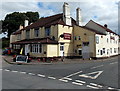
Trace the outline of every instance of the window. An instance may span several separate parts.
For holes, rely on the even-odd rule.
[[[107,49],[107,56],[109,53],[109,49]]]
[[[32,44],[31,47],[31,52],[34,53],[42,53],[42,45],[40,44]]]
[[[100,50],[97,50],[97,55],[101,54],[100,53]]]
[[[64,46],[60,46],[60,51],[63,51],[64,50]]]
[[[29,39],[30,37],[30,31],[28,29],[26,32],[26,39]]]
[[[74,40],[77,40],[76,36],[74,36]]]
[[[78,40],[81,40],[81,38],[82,37],[78,36]]]
[[[50,36],[50,28],[45,28],[45,36]]]
[[[82,50],[79,49],[78,51],[79,55],[82,55]]]
[[[110,52],[112,53],[112,48],[110,48]]]
[[[116,53],[116,48],[114,48],[114,53]]]
[[[34,35],[35,37],[39,37],[39,29],[35,29],[34,31]]]
[[[107,37],[107,39],[107,44],[109,41]]]
[[[13,49],[20,49],[20,45],[13,45]]]
[[[103,53],[105,53],[105,48],[103,48]]]
[[[21,34],[18,34],[17,36],[17,40],[20,40],[21,38]]]
[[[96,36],[96,43],[99,44],[99,38],[100,37]]]

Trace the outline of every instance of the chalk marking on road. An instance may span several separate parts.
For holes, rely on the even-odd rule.
[[[33,73],[27,73],[30,75],[36,75]]]
[[[84,85],[82,83],[72,82],[72,84],[81,85],[79,86]]]
[[[25,72],[21,72],[19,73],[26,74],[26,72]]]
[[[87,85],[87,87],[95,89],[100,89],[98,87],[90,86],[92,85]]]
[[[112,62],[114,63],[110,63],[110,65],[118,63],[119,62]]]
[[[11,71],[7,69],[6,69],[3,71]]]
[[[74,80],[77,82],[83,83],[83,84],[87,82],[79,80],[78,80]]]
[[[41,77],[45,77],[45,75],[37,74],[37,75]]]
[[[87,74],[81,74],[81,75],[79,75],[80,77],[84,77],[84,78],[96,79],[103,71],[96,71],[96,72],[87,73]],[[91,74],[96,74],[94,77],[90,76]],[[96,73],[97,73],[97,74]]]
[[[19,72],[17,71],[13,71],[15,70],[11,71],[12,72]]]
[[[76,75],[82,72],[83,71],[79,71],[79,72],[74,73],[67,76],[65,77],[68,78],[72,76]]]
[[[64,82],[68,82],[68,80],[60,79],[59,80]]]
[[[90,68],[93,69],[98,68],[103,66],[104,65],[100,65],[98,66]]]
[[[71,80],[73,79],[67,77],[63,77],[62,79]]]
[[[50,79],[54,79],[55,80],[57,78],[49,76],[48,78]]]
[[[2,69],[0,69],[0,70],[4,70]]]

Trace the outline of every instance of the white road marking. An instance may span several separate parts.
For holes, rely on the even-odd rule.
[[[96,79],[103,71],[96,71],[96,72],[87,73],[87,74],[81,74],[81,75],[79,75],[80,77],[84,77],[84,78]],[[94,77],[90,76],[91,74],[96,74]],[[97,73],[97,74],[96,73]]]
[[[104,87],[95,83],[90,83],[90,85],[96,86],[101,88]]]
[[[12,72],[19,72],[17,71],[13,71],[15,70],[11,71]]]
[[[114,63],[109,63],[111,64],[115,64],[119,62],[112,62]]]
[[[68,82],[68,80],[59,79],[59,80],[64,82]]]
[[[98,87],[102,88],[104,86],[98,85]]]
[[[45,77],[45,75],[37,74],[37,75],[41,77]]]
[[[78,80],[74,80],[77,82],[83,83],[83,84],[87,82],[79,80]]]
[[[61,79],[71,80],[73,79],[66,77],[65,77]]]
[[[95,89],[100,89],[98,87],[90,86],[92,85],[87,85],[87,87]]]
[[[79,71],[79,72],[74,73],[67,76],[66,75],[67,78],[78,74],[82,72],[83,71]]]
[[[72,84],[81,85],[82,85],[84,84],[73,82],[72,83]]]
[[[21,72],[19,73],[26,74],[26,72],[25,72]]]
[[[6,69],[3,71],[11,71],[7,69]]]
[[[107,88],[111,90],[115,88],[109,87]]]
[[[52,79],[57,79],[54,77],[50,77],[50,76],[47,78]]]
[[[30,75],[36,75],[33,73],[27,73]]]
[[[90,68],[93,69],[98,68],[103,66],[104,65],[100,65],[98,66]]]
[[[0,70],[4,70],[2,69],[0,69]]]

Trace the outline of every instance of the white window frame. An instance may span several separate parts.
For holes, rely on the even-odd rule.
[[[42,50],[43,47],[42,44],[32,44],[32,49],[31,47],[32,50],[31,51],[32,53],[42,53],[43,48]],[[41,48],[41,52],[40,52],[40,48]]]
[[[96,44],[99,44],[99,36],[96,36]]]
[[[40,32],[39,34],[39,27],[38,29],[34,29],[34,35],[35,37],[39,37]]]

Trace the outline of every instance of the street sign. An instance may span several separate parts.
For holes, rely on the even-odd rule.
[[[93,72],[84,74],[78,75],[81,77],[93,79],[95,79],[104,71],[95,71],[97,72]]]
[[[22,62],[20,63],[24,62],[27,63],[28,59],[28,56],[21,55],[17,55],[16,60],[16,62]]]
[[[64,39],[67,40],[71,40],[71,34],[69,33],[64,33],[63,36],[64,34]]]

